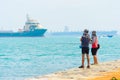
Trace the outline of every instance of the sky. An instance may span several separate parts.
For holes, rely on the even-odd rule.
[[[13,30],[15,31],[19,29],[19,28],[23,28],[24,25],[26,20],[26,16],[27,14],[32,18],[38,20],[38,22],[45,28],[49,30],[47,31],[63,31],[65,26],[67,26],[68,27],[70,31],[80,31],[84,30],[84,29],[105,31],[110,30],[115,30],[120,31],[120,0],[0,0],[0,30]]]

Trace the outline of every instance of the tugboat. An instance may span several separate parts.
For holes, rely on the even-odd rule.
[[[44,35],[47,30],[48,29],[43,28],[42,25],[39,24],[37,20],[35,20],[31,19],[27,14],[27,20],[24,27],[22,28],[24,29],[19,29],[19,31],[17,32],[7,31],[9,32],[5,31],[0,31],[0,37],[40,37],[44,36]]]

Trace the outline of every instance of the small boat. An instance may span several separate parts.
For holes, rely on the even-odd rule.
[[[107,35],[107,37],[113,37],[113,35]]]

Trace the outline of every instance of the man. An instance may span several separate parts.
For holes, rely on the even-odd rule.
[[[90,37],[88,33],[90,32],[86,29],[85,28],[83,35],[80,40],[81,41],[82,53],[82,65],[78,68],[84,68],[85,54],[87,58],[87,68],[90,68],[90,63],[89,50]]]

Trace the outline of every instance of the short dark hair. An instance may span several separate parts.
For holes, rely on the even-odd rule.
[[[87,33],[90,31],[86,29],[85,28],[84,32]]]
[[[95,36],[96,36],[96,31],[92,31],[92,35]]]
[[[92,31],[92,34],[96,34],[96,31]]]

